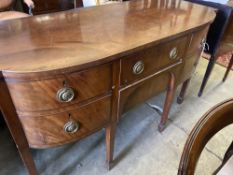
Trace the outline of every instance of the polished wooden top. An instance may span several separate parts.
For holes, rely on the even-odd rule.
[[[133,0],[127,2],[79,9],[46,15],[41,15],[22,19],[0,22],[0,70],[8,72],[13,72],[22,73],[47,71],[75,67],[76,69],[106,62],[140,49],[166,40],[172,36],[179,36],[189,31],[212,22],[215,16],[213,9],[180,0]]]

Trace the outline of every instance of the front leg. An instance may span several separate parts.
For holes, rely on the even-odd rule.
[[[162,114],[160,123],[158,127],[159,132],[162,132],[165,128],[166,123],[168,118],[169,111],[172,103],[175,91],[175,75],[172,73],[170,73],[170,77],[167,91],[165,100],[163,109],[163,113]]]
[[[17,114],[9,92],[7,86],[4,81],[5,80],[1,79],[1,74],[0,76],[0,108],[3,114],[3,116],[10,131],[11,135],[13,138],[19,153],[24,164],[30,175],[37,175],[36,167],[30,150],[26,137],[19,119]]]
[[[106,128],[106,160],[107,168],[109,171],[112,167],[113,165],[113,161],[114,145],[115,136],[116,128],[116,122],[113,122],[109,124]]]

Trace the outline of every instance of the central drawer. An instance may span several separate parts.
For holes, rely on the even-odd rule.
[[[137,105],[138,105],[144,102],[150,98],[166,90],[168,87],[170,77],[170,73],[173,73],[176,80],[181,74],[182,68],[182,64],[180,64],[173,68],[169,69],[169,70],[152,77],[151,78],[139,83],[136,85],[129,88],[123,89],[125,90],[120,91],[120,103],[119,101],[120,107],[120,114],[126,112]]]
[[[106,125],[110,120],[110,114],[111,96],[107,96],[89,104],[84,106],[78,107],[74,110],[66,111],[68,112],[59,113],[55,115],[41,116],[33,117],[35,116],[19,116],[20,120],[22,124],[28,141],[31,147],[36,148],[43,148],[60,145],[74,141],[82,138],[106,126]]]
[[[18,114],[25,112],[34,112],[41,111],[56,110],[61,109],[67,106],[73,105],[95,97],[99,97],[108,93],[110,93],[112,85],[112,63],[103,65],[91,68],[84,71],[64,74],[55,76],[53,78],[34,81],[16,81],[11,79],[7,79],[7,84],[9,88],[12,98],[17,110]]]
[[[187,37],[182,37],[175,40],[152,47],[139,52],[129,56],[122,58],[121,63],[121,85],[123,86],[131,83],[147,76],[154,73],[155,72],[170,66],[171,65],[179,61],[184,57],[185,52],[186,48],[188,45],[190,38],[190,37],[185,36]]]

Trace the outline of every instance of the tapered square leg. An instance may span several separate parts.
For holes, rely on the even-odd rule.
[[[0,108],[2,112],[7,125],[13,138],[23,162],[30,175],[37,175],[36,169],[32,155],[27,140],[20,122],[15,109],[5,82],[0,78]]]
[[[186,93],[187,88],[190,82],[190,79],[189,79],[185,81],[182,86],[181,91],[178,97],[177,98],[177,103],[180,104],[184,101],[184,97]]]
[[[107,169],[110,170],[113,166],[113,162],[114,146],[115,135],[116,129],[116,122],[112,122],[109,126],[106,127],[106,161]]]
[[[107,169],[109,170],[113,167],[113,163],[114,145],[115,137],[117,124],[119,113],[119,98],[120,80],[120,76],[118,76],[120,73],[120,62],[118,61],[113,63],[113,81],[116,86],[112,87],[113,88],[112,97],[112,105],[111,118],[111,122],[106,128],[106,161]]]
[[[233,65],[233,54],[232,54],[229,65],[228,66],[223,79],[222,81],[225,82],[225,80],[226,80],[229,73]]]
[[[158,127],[159,132],[162,132],[165,128],[168,117],[169,112],[173,99],[175,91],[175,75],[172,73],[170,73],[170,77],[167,91],[165,100],[163,109],[163,113],[162,114],[160,123]]]
[[[221,164],[215,171],[213,174],[218,174],[218,173],[223,167],[226,163],[233,155],[233,140],[232,142],[229,146],[226,152],[225,153],[224,157]]]

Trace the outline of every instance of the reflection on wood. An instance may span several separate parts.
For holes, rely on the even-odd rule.
[[[158,128],[160,132],[165,128],[170,108],[174,95],[177,86],[191,78],[197,64],[202,51],[201,42],[206,35],[207,30],[215,15],[213,10],[178,0],[134,0],[120,3],[89,8],[83,8],[52,14],[34,16],[23,20],[10,21],[0,24],[0,46],[1,50],[0,55],[1,86],[0,93],[4,98],[0,98],[1,109],[7,111],[5,117],[11,130],[17,128],[20,132],[12,132],[13,138],[26,141],[23,145],[19,145],[18,150],[26,150],[20,153],[29,172],[34,175],[36,171],[28,147],[28,143],[34,148],[45,148],[64,144],[79,140],[103,128],[106,128],[106,156],[108,168],[112,168],[114,155],[114,140],[117,123],[122,113],[154,96],[163,91],[167,92],[160,124]],[[5,92],[9,92],[9,96],[4,96]],[[182,99],[185,95],[183,89]]]

